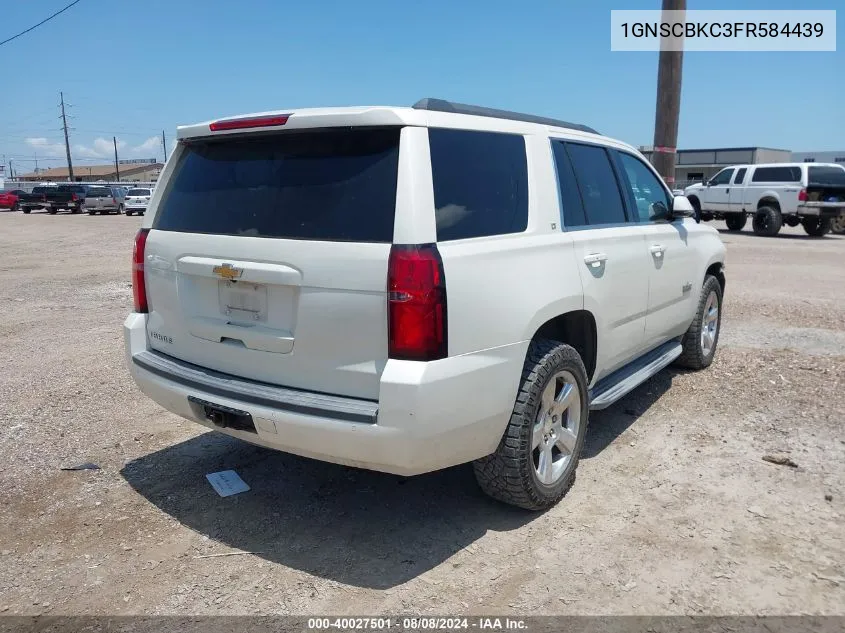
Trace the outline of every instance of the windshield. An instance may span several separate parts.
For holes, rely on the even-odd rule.
[[[841,185],[845,186],[845,168],[834,166],[812,166],[808,168],[808,185]]]

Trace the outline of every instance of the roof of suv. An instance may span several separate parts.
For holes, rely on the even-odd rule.
[[[222,119],[226,122],[254,118],[280,118],[284,123],[275,122],[273,126],[282,126],[286,129],[297,129],[327,127],[404,125],[428,127],[442,126],[521,134],[556,133],[592,140],[613,141],[586,125],[533,115],[451,102],[439,99],[422,99],[411,107],[373,106],[292,109],[239,115]],[[260,126],[212,132],[209,127],[213,120],[177,127],[177,139],[241,134],[248,130],[258,130]],[[624,143],[618,144],[633,149]]]

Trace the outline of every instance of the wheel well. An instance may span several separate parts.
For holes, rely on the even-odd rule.
[[[757,205],[757,209],[766,206],[771,207],[779,211],[780,211],[780,207],[779,203],[776,199],[768,197],[769,198],[763,198],[759,201]]]
[[[577,351],[584,363],[589,382],[595,372],[597,343],[595,319],[591,313],[585,310],[578,310],[554,317],[543,324],[535,333],[534,338],[546,338],[570,345]]]
[[[708,267],[705,275],[711,275],[715,277],[719,283],[723,294],[725,290],[726,280],[724,273],[724,267],[722,263],[717,262]]]

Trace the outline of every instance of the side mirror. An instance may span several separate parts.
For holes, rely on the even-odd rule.
[[[684,196],[674,196],[672,204],[671,220],[680,218],[691,217],[695,219],[696,223],[700,223],[701,219],[700,216],[688,199]]]

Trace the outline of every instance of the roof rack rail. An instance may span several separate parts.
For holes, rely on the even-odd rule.
[[[595,134],[599,134],[596,130],[585,125],[568,122],[551,118],[473,105],[463,104],[435,98],[424,98],[412,105],[413,109],[463,114],[496,118],[534,123],[571,129]]]

